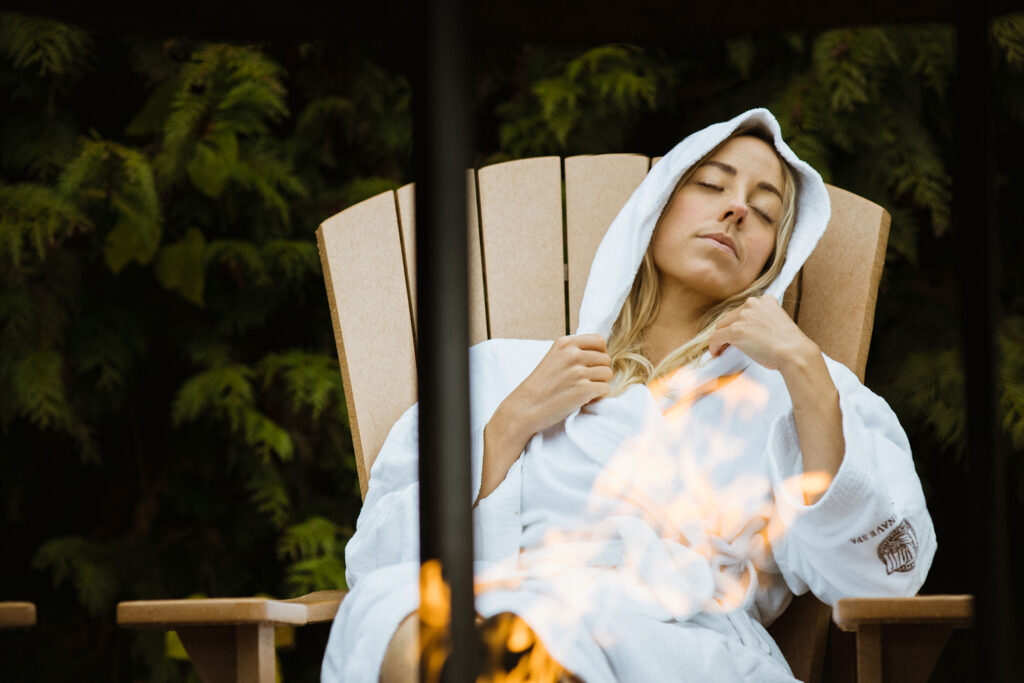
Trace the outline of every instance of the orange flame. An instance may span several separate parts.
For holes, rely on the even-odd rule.
[[[475,591],[528,589],[530,580],[550,581],[559,598],[560,611],[546,615],[545,628],[563,634],[580,627],[586,616],[604,608],[607,586],[600,572],[609,569],[618,574],[629,600],[654,598],[674,615],[692,608],[713,612],[748,609],[761,591],[782,580],[772,556],[772,547],[788,529],[776,513],[771,481],[764,475],[731,469],[748,448],[740,426],[761,414],[772,397],[766,387],[742,374],[720,377],[701,383],[686,368],[649,385],[664,419],[621,443],[593,483],[586,512],[593,528],[547,530],[541,544],[521,551],[514,566],[476,576]],[[516,615],[504,612],[479,625],[484,649],[484,672],[477,681],[493,683],[576,680],[557,663],[528,624]],[[688,556],[711,568],[713,595],[707,602],[695,603],[686,581],[644,570],[645,547],[637,554],[626,553],[609,564],[601,522],[617,517],[642,520],[653,532],[653,552],[664,544],[675,567],[685,567]],[[436,681],[450,646],[447,640],[449,593],[437,562],[424,564],[421,574],[421,641],[428,650],[423,659],[423,681]],[[699,444],[687,438],[695,402],[712,395],[721,419],[730,426],[705,436]],[[788,478],[783,484],[793,500],[812,503],[828,489],[832,479],[826,472],[812,471]],[[641,583],[650,595],[632,592]],[[715,472],[720,467],[726,467],[727,477]]]
[[[451,649],[449,624],[451,601],[450,586],[444,581],[440,560],[433,559],[421,564],[420,579],[419,642],[420,646],[420,682],[425,683],[435,683],[441,680],[442,667]]]

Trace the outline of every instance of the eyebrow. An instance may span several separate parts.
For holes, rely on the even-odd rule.
[[[718,161],[710,160],[703,163],[702,166],[714,166],[731,175],[735,176],[737,172],[736,168],[728,164]],[[762,181],[757,184],[757,188],[765,190],[778,196],[781,201],[783,198],[781,192],[773,185],[765,181]]]

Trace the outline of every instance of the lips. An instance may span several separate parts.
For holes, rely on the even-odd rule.
[[[701,235],[702,238],[709,239],[718,243],[729,249],[734,256],[738,256],[734,240],[728,235],[724,233],[710,233],[712,234]]]

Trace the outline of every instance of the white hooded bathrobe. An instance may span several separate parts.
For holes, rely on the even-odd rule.
[[[784,610],[793,595],[810,590],[826,604],[850,596],[910,596],[923,584],[937,545],[905,434],[886,402],[864,387],[847,367],[825,358],[839,393],[845,451],[841,466],[818,502],[806,506],[800,487],[802,460],[790,399],[780,373],[763,368],[733,346],[724,352],[648,385],[632,385],[622,393],[581,408],[564,421],[534,436],[500,485],[475,509],[476,609],[484,617],[508,610],[523,616],[558,661],[588,683],[620,681],[794,681],[789,666],[764,628]],[[371,469],[367,496],[346,554],[348,593],[334,621],[322,670],[324,681],[377,682],[386,647],[400,622],[418,607],[417,408],[414,404],[394,425]],[[780,299],[828,225],[830,202],[822,178],[788,148],[771,113],[758,108],[688,136],[654,166],[607,230],[593,262],[580,311],[579,332],[608,335],[631,286],[659,216],[681,174],[740,126],[752,124],[768,132],[798,181],[797,218],[783,270],[766,292]],[[474,501],[480,488],[484,427],[501,401],[532,371],[551,345],[549,341],[494,339],[477,344],[470,352]]]

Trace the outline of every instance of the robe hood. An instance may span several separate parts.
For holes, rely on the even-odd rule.
[[[678,181],[687,170],[739,128],[753,126],[769,133],[779,153],[792,169],[797,191],[796,221],[782,270],[765,291],[781,302],[785,291],[812,252],[827,226],[831,212],[829,196],[822,178],[810,165],[798,158],[784,141],[777,121],[768,109],[755,108],[724,122],[714,124],[692,134],[681,141],[654,166],[631,196],[608,228],[595,254],[581,304],[577,334],[598,333],[607,338],[631,288],[657,222]],[[718,358],[726,358],[741,353],[731,347]]]

